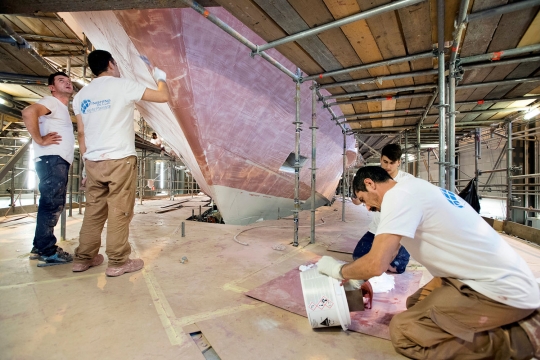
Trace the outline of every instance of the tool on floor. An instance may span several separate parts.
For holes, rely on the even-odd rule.
[[[55,263],[41,262],[37,264],[37,267],[46,267],[60,265],[64,265],[69,263]]]
[[[185,256],[183,256],[181,260],[181,263],[183,264],[189,259]]]

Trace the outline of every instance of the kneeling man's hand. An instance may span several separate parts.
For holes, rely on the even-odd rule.
[[[341,275],[341,269],[344,264],[341,262],[329,256],[324,256],[316,263],[319,273],[332,277],[339,280],[343,280],[343,277]]]

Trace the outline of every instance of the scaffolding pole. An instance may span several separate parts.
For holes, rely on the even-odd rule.
[[[316,93],[317,89],[315,81],[313,81],[311,89],[312,91],[312,123],[310,129],[312,130],[312,134],[311,175],[311,228],[310,243],[313,244],[315,243],[315,219],[316,203],[315,199],[316,193],[316,130],[319,128],[316,126],[317,114],[316,107],[317,99],[317,95]]]
[[[512,166],[512,121],[507,121],[507,153],[506,157],[507,167],[507,199],[506,201],[507,205],[507,209],[506,220],[512,221],[512,180],[511,178],[512,174],[511,170]]]
[[[302,122],[300,120],[300,96],[301,90],[299,81],[295,81],[296,90],[295,103],[296,107],[295,130],[295,162],[294,166],[295,170],[295,177],[294,200],[294,211],[293,209],[294,217],[294,235],[293,246],[298,247],[298,235],[299,221],[298,217],[300,210],[299,188],[300,186],[300,135]],[[297,76],[298,78],[301,70],[297,67]]]
[[[345,131],[343,131],[343,162],[342,183],[342,221],[345,222],[345,183],[346,163],[346,136],[347,136]]]
[[[288,36],[257,47],[255,54],[268,49],[274,48],[280,45],[312,36],[330,29],[340,27],[350,23],[365,19],[388,12],[393,11],[425,1],[426,0],[400,0],[387,4],[346,17],[339,20],[335,21],[306,30],[293,35]],[[186,3],[188,1],[182,1]]]
[[[408,158],[408,132],[406,129],[405,134],[405,172],[409,173]]]
[[[455,190],[456,169],[455,156],[456,152],[455,151],[456,146],[455,135],[455,120],[456,116],[455,101],[456,78],[454,69],[452,68],[452,64],[450,64],[449,89],[448,97],[449,99],[448,136],[448,144],[449,166],[448,170],[449,174],[449,179],[448,190],[454,192]]]
[[[439,108],[439,161],[438,159],[439,167],[439,181],[438,186],[441,188],[445,188],[445,131],[445,105],[445,70],[444,47],[444,42],[445,0],[437,0],[438,30],[438,72]]]

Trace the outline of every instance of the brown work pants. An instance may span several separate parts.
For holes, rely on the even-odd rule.
[[[533,313],[535,309],[518,309],[492,300],[477,292],[458,280],[449,278],[436,278],[407,299],[408,310],[393,317],[390,326],[391,341],[397,352],[414,359],[529,359],[533,357],[534,350],[525,332],[516,322]]]
[[[134,155],[121,159],[94,161],[86,161],[85,164],[87,176],[86,205],[82,227],[80,231],[79,245],[75,251],[75,263],[88,263],[98,254],[101,243],[101,235],[105,222],[108,221],[107,228],[106,251],[109,261],[109,266],[121,266],[128,260],[131,250],[128,240],[130,222],[133,216],[137,175],[137,159]]]

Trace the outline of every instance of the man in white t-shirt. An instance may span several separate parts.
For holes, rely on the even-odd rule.
[[[368,279],[382,274],[402,244],[436,279],[442,279],[439,286],[430,288],[427,293],[422,288],[407,300],[407,310],[394,316],[390,324],[390,334],[395,350],[406,356],[419,359],[479,358],[494,359],[529,359],[540,349],[536,348],[537,336],[532,336],[537,330],[538,312],[534,310],[540,307],[540,291],[537,283],[527,264],[499,234],[481,218],[471,206],[452,192],[437,187],[421,179],[409,178],[397,183],[380,167],[370,166],[359,169],[353,182],[353,188],[360,201],[370,208],[381,209],[381,219],[371,251],[366,255],[352,263],[344,265],[331,257],[324,256],[317,265],[320,272],[338,279]]]
[[[400,144],[386,144],[381,151],[381,166],[394,180],[398,182],[405,178],[412,177],[409,173],[399,170],[401,163],[402,150]],[[353,261],[369,253],[372,246],[376,231],[380,221],[380,212],[373,212],[372,222],[369,225],[368,230],[358,242],[353,252]],[[388,268],[388,271],[400,274],[405,271],[409,261],[410,256],[406,249],[402,246],[401,246],[396,256],[391,262]],[[352,202],[357,205],[361,205],[356,197],[353,197]]]
[[[105,221],[108,221],[107,229],[106,252],[108,259],[107,276],[117,276],[142,269],[144,263],[142,259],[129,259],[131,248],[128,242],[129,225],[133,215],[137,175],[137,160],[135,148],[134,115],[135,102],[142,100],[161,103],[169,101],[169,92],[166,82],[166,73],[154,67],[153,75],[158,85],[158,89],[154,90],[130,80],[121,78],[119,67],[109,52],[102,50],[94,50],[88,57],[88,64],[96,78],[76,95],[73,101],[73,107],[77,120],[79,147],[84,159],[87,176],[86,185],[86,194],[87,200],[83,223],[80,232],[79,245],[75,251],[74,272],[84,271],[103,262],[103,256],[98,254],[101,243],[101,234]]]
[[[74,138],[72,121],[68,109],[69,100],[73,92],[73,87],[70,79],[63,71],[49,75],[48,84],[52,96],[45,96],[34,104],[29,106],[22,111],[22,118],[33,140],[35,169],[40,181],[39,185],[40,197],[37,216],[36,227],[31,259],[37,259],[45,262],[49,265],[64,264],[72,261],[72,256],[56,245],[57,240],[54,234],[54,228],[64,208],[66,201],[66,194],[69,169],[74,157]]]

